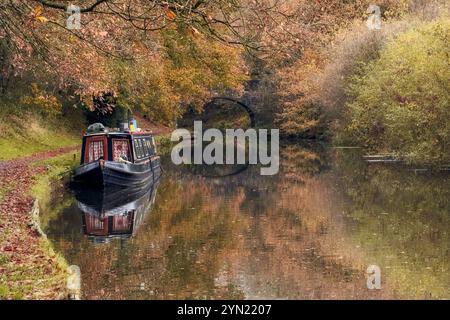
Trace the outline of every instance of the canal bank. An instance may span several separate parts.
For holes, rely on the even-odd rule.
[[[60,183],[61,174],[67,173],[75,162],[77,148],[69,147],[51,151],[41,152],[27,157],[0,162],[0,299],[66,299],[67,264],[64,258],[55,252],[50,242],[42,231],[42,222],[39,217],[39,208],[45,208],[49,198],[53,195],[52,191],[56,182]]]
[[[44,231],[47,227],[48,222],[56,217],[59,212],[69,205],[62,200],[71,171],[79,162],[79,146],[61,148],[51,151],[46,151],[22,157],[18,154],[12,159],[5,161],[0,161],[0,299],[66,299],[69,293],[67,289],[69,281],[73,275],[65,258],[54,250]],[[170,144],[170,139],[168,135],[160,134],[156,139],[158,149],[164,153],[169,152]]]

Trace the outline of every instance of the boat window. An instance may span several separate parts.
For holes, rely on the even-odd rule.
[[[149,137],[145,139],[145,142],[148,148],[149,152],[150,155],[154,155],[155,153],[155,149],[153,143],[152,138]]]
[[[148,146],[146,142],[146,139],[141,139],[142,143],[145,156],[146,157],[150,156],[149,155],[149,150]]]
[[[146,137],[144,138],[136,138],[134,141],[135,148],[136,154],[137,159],[142,159],[150,156],[154,154],[155,152],[151,137]]]
[[[143,158],[145,156],[145,152],[144,147],[142,141],[142,139],[138,139],[138,144],[141,151],[141,155],[140,158]]]
[[[96,141],[91,141],[89,144],[88,163],[99,160],[100,158],[104,158],[104,145],[102,140],[98,140]]]
[[[151,147],[152,145],[153,154],[156,154],[156,148],[155,141],[153,137],[150,138]]]
[[[149,156],[151,151],[151,147],[150,149],[147,142],[147,138],[144,138],[143,140],[143,144],[144,144],[147,151],[146,155]]]
[[[113,139],[112,148],[113,146],[113,161],[118,161],[121,159],[128,161],[131,161],[131,155],[129,145],[129,143],[127,139]]]
[[[135,139],[134,141],[136,156],[139,160],[140,159],[143,157],[142,144],[140,143],[140,139]]]

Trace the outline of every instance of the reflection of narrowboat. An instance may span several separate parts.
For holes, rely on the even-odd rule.
[[[161,173],[160,162],[160,157],[156,155],[156,148],[154,138],[150,133],[136,132],[109,132],[99,123],[88,128],[88,132],[84,135],[82,147],[81,164],[75,171],[73,178],[75,182],[97,187],[118,187],[123,188],[144,186],[159,179]]]
[[[149,185],[143,188],[128,189],[111,193],[105,193],[97,191],[85,192],[76,193],[77,205],[82,214],[83,232],[90,240],[96,243],[106,242],[111,239],[116,238],[125,239],[131,237],[137,230],[151,210],[153,204],[155,200],[157,187],[159,182]]]

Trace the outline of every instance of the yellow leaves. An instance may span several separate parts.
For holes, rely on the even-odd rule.
[[[37,17],[42,15],[42,14],[44,10],[42,6],[40,5],[39,5],[35,7],[32,13],[33,15]]]
[[[36,83],[32,83],[31,88],[31,95],[26,95],[21,98],[20,101],[24,106],[31,108],[46,115],[55,115],[61,112],[61,104],[56,97],[48,94],[43,90],[42,91]]]
[[[346,138],[357,137],[364,144],[378,151],[386,149],[395,150],[409,158],[414,162],[419,163],[448,162],[448,153],[442,152],[448,144],[448,134],[450,126],[441,120],[447,117],[449,101],[447,88],[441,84],[450,83],[450,73],[439,73],[443,70],[448,70],[448,66],[443,57],[448,56],[447,40],[440,41],[437,35],[433,31],[435,25],[441,22],[435,21],[401,33],[391,40],[377,53],[378,59],[360,62],[361,68],[350,79],[347,102],[345,106],[349,120],[343,132]],[[450,23],[446,31],[450,33]]]
[[[37,18],[36,16],[36,20],[42,23],[44,23],[48,22],[48,19],[46,17],[42,16],[38,16]]]
[[[48,19],[44,16],[43,15],[44,9],[42,6],[38,5],[39,6],[36,6],[32,12],[32,15],[36,21],[43,23],[49,22],[48,21]]]
[[[166,17],[170,20],[173,21],[176,17],[176,13],[170,9],[168,9],[166,13]]]

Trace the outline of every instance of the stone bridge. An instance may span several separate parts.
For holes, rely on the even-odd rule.
[[[255,127],[256,122],[255,117],[255,111],[245,102],[241,100],[235,98],[223,96],[219,96],[221,97],[215,97],[213,98],[207,103],[204,106],[205,110],[208,106],[211,106],[218,102],[222,101],[226,101],[234,103],[239,106],[246,111],[249,117],[250,121],[250,125],[251,127]]]

